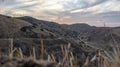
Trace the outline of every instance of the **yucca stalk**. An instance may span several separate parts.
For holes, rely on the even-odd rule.
[[[51,53],[51,57],[54,63],[55,62],[56,62],[55,56],[52,54]]]
[[[33,54],[33,59],[36,60],[36,54],[35,47],[33,47],[32,51],[33,49],[32,54],[33,52],[32,56]]]
[[[23,54],[21,48],[17,48],[19,49],[15,48],[17,49],[12,53],[16,52],[15,53],[15,57],[17,57],[23,59]]]
[[[52,59],[50,55],[48,55],[48,61],[52,61]]]
[[[12,57],[13,57],[13,39],[11,37],[10,41],[9,50],[9,56]]]
[[[90,57],[87,57],[85,62],[82,67],[89,67],[89,61],[90,63],[89,58]]]

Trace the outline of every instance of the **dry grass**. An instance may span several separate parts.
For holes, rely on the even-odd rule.
[[[113,53],[111,55],[112,58],[110,59],[111,58],[107,58],[111,60],[110,62],[107,62],[109,61],[105,62],[105,67],[120,67],[120,51],[118,47],[119,46],[117,46],[113,48]]]
[[[112,53],[108,54],[102,54],[101,50],[98,50],[98,52],[93,58],[89,60],[89,58],[87,58],[85,64],[84,63],[83,67],[120,67],[120,51],[118,46],[114,47],[113,46],[113,50]]]
[[[61,50],[62,58],[60,61],[56,61],[56,56],[52,55],[54,54],[47,55],[48,59],[46,61],[42,61],[38,62],[38,60],[36,58],[36,49],[34,46],[33,49],[32,49],[30,54],[31,54],[30,58],[32,58],[32,62],[31,60],[27,61],[29,60],[24,60],[24,61],[23,65],[24,64],[26,63],[30,65],[26,66],[27,67],[41,67],[42,64],[42,67],[81,67],[79,66],[86,67],[119,67],[120,65],[120,51],[118,47],[119,46],[113,47],[113,51],[110,55],[108,52],[104,54],[103,55],[102,50],[98,50],[96,54],[92,59],[89,57],[86,58],[84,63],[83,65],[79,65],[78,62],[78,58],[75,57],[77,56],[74,56],[72,51],[70,50],[71,44],[69,44],[67,45],[61,46]],[[21,48],[14,48],[13,45],[13,39],[9,40],[11,41],[11,43],[9,47],[10,48],[9,51],[9,58],[13,58],[16,57],[20,59],[24,59],[26,58],[23,54]],[[42,60],[44,60],[44,56],[46,56],[44,54],[46,53],[46,49],[45,51],[43,40],[39,41],[41,42],[40,53],[41,51],[40,58]],[[36,66],[30,66],[31,63],[38,65]],[[8,66],[0,66],[1,67],[8,67],[10,64],[7,63]],[[52,64],[51,66],[47,63],[51,63],[49,62],[54,62],[50,64]],[[11,64],[14,65],[20,64],[18,63],[16,64]],[[0,61],[1,64],[3,62],[1,61]],[[15,67],[19,67],[17,66],[12,66]],[[18,60],[16,61],[18,62]]]

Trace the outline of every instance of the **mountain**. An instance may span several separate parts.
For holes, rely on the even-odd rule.
[[[31,17],[26,16],[24,17],[19,17],[19,19],[29,22],[37,26],[39,26],[39,27],[44,29],[48,31],[56,34],[60,37],[63,37],[72,38],[77,41],[79,42],[83,41],[92,45],[93,46],[100,48],[105,48],[105,49],[107,48],[103,46],[111,46],[108,44],[115,44],[115,42],[119,43],[120,41],[120,35],[119,33],[120,27],[99,27],[91,26],[87,24],[83,23],[74,24],[70,25],[64,24],[58,24],[54,22],[47,21],[41,20],[36,19]],[[98,44],[99,42],[99,46]]]
[[[92,45],[97,47],[97,46],[101,47],[99,46],[103,47],[105,45],[96,45],[97,43],[102,44],[107,44],[112,43],[113,45],[115,41],[120,42],[120,31],[119,33],[120,27],[99,27],[91,26],[87,24],[82,23],[69,25],[65,24],[60,24],[53,22],[41,20],[36,19],[32,17],[27,16],[21,17],[12,17],[1,15],[0,16],[0,33],[1,31],[0,36],[2,38],[35,38],[52,39],[62,39],[66,38],[76,40],[78,43],[82,41],[89,43],[92,43]]]
[[[3,47],[0,50],[7,53],[8,51],[9,45],[11,42],[11,37],[13,40],[13,44],[15,48],[21,48],[23,52],[23,54],[28,56],[30,55],[30,51],[29,50],[33,49],[34,46],[36,49],[36,53],[38,58],[40,53],[41,41],[43,40],[44,45],[48,54],[52,54],[51,53],[59,58],[60,58],[61,55],[60,54],[61,51],[60,50],[61,46],[64,46],[69,44],[69,43],[71,44],[71,48],[70,49],[80,60],[78,61],[83,61],[82,55],[84,54],[86,58],[88,56],[93,57],[91,56],[95,55],[95,54],[98,49],[107,50],[111,50],[111,45],[109,44],[115,44],[120,43],[120,27],[99,27],[91,26],[87,24],[81,23],[83,24],[74,24],[70,25],[64,24],[59,24],[54,22],[41,20],[36,19],[32,17],[27,16],[21,17],[12,17],[1,15],[0,16],[0,47]],[[81,64],[84,62],[80,62]]]
[[[49,53],[47,54],[52,54],[58,57],[59,58],[61,57],[61,53],[60,55],[61,49],[60,51],[61,47],[61,46],[65,46],[66,44],[66,47],[69,43],[71,44],[71,48],[70,48],[73,53],[79,58],[81,57],[80,53],[85,53],[86,56],[91,55],[94,53],[95,53],[96,48],[93,48],[89,46],[84,47],[84,43],[81,42],[76,40],[76,38],[79,33],[78,33],[75,31],[73,31],[69,29],[67,29],[62,25],[52,22],[40,20],[35,19],[31,17],[23,17],[25,18],[24,20],[20,18],[12,17],[1,15],[0,16],[0,23],[1,27],[0,34],[1,34],[0,41],[0,51],[5,52],[3,53],[8,53],[9,45],[10,43],[11,45],[12,40],[10,39],[13,39],[13,44],[14,48],[21,48],[24,55],[28,56],[30,55],[30,51],[34,46],[36,49],[36,53],[37,55],[35,56],[39,57],[41,44],[41,40],[43,40],[44,46],[45,47],[47,52]],[[25,20],[26,18],[30,18],[30,20]],[[82,63],[81,61],[80,63]],[[77,53],[79,54],[76,54]]]
[[[99,27],[91,26],[87,24],[83,23],[74,24],[70,25],[62,24],[58,24],[54,22],[40,20],[30,17],[26,16],[24,17],[19,17],[19,19],[21,19],[31,23],[37,26],[41,26],[40,27],[49,31],[60,35],[61,36],[66,36],[71,37],[76,39],[80,39],[86,37],[87,41],[95,41],[93,42],[98,41],[96,42],[100,41],[102,43],[103,41],[103,43],[111,41],[112,37],[111,37],[112,35],[115,39],[119,40],[120,36],[119,38],[120,34],[119,33],[120,27]]]
[[[52,33],[54,33],[60,36],[60,37],[63,36],[74,37],[79,34],[73,30],[68,29],[64,27],[64,26],[57,23],[48,21],[40,20],[30,17],[26,16],[24,17],[19,17],[19,19],[26,21],[31,23],[35,26],[48,31]]]
[[[43,35],[43,37],[51,37],[49,36],[53,37],[52,36],[54,37],[54,33],[48,31],[43,29],[39,28],[39,26],[36,27],[36,26],[29,22],[19,19],[12,17],[1,15],[0,16],[0,38],[40,38],[41,35]]]

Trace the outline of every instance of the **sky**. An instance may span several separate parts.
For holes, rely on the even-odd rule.
[[[11,16],[17,17],[22,16],[30,16],[34,17],[38,19],[52,21],[62,24],[69,24],[82,23],[86,23],[93,26],[104,26],[105,23],[107,27],[108,26],[112,26],[110,27],[120,26],[120,0],[0,0],[0,14]]]

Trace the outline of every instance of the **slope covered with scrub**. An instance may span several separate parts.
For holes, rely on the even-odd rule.
[[[71,47],[69,49],[78,60],[79,58],[78,62],[80,65],[84,64],[85,61],[87,57],[91,58],[95,55],[100,48],[103,51],[110,51],[111,49],[111,45],[109,44],[116,44],[120,43],[120,27],[99,27],[91,26],[87,24],[71,24],[73,25],[60,24],[53,22],[48,21],[40,20],[30,17],[27,16],[23,17],[12,17],[1,15],[0,16],[0,51],[5,53],[5,54],[9,53],[8,49],[11,48],[8,46],[12,43],[14,48],[20,48],[25,56],[30,56],[31,52],[32,49],[35,48],[36,57],[39,58],[40,53],[41,55],[40,49],[41,51],[41,45],[44,44],[45,52],[45,60],[47,56],[47,55],[52,54],[57,57],[56,61],[60,60],[62,58],[61,51],[62,53],[61,48],[63,46],[69,46],[69,43]]]

